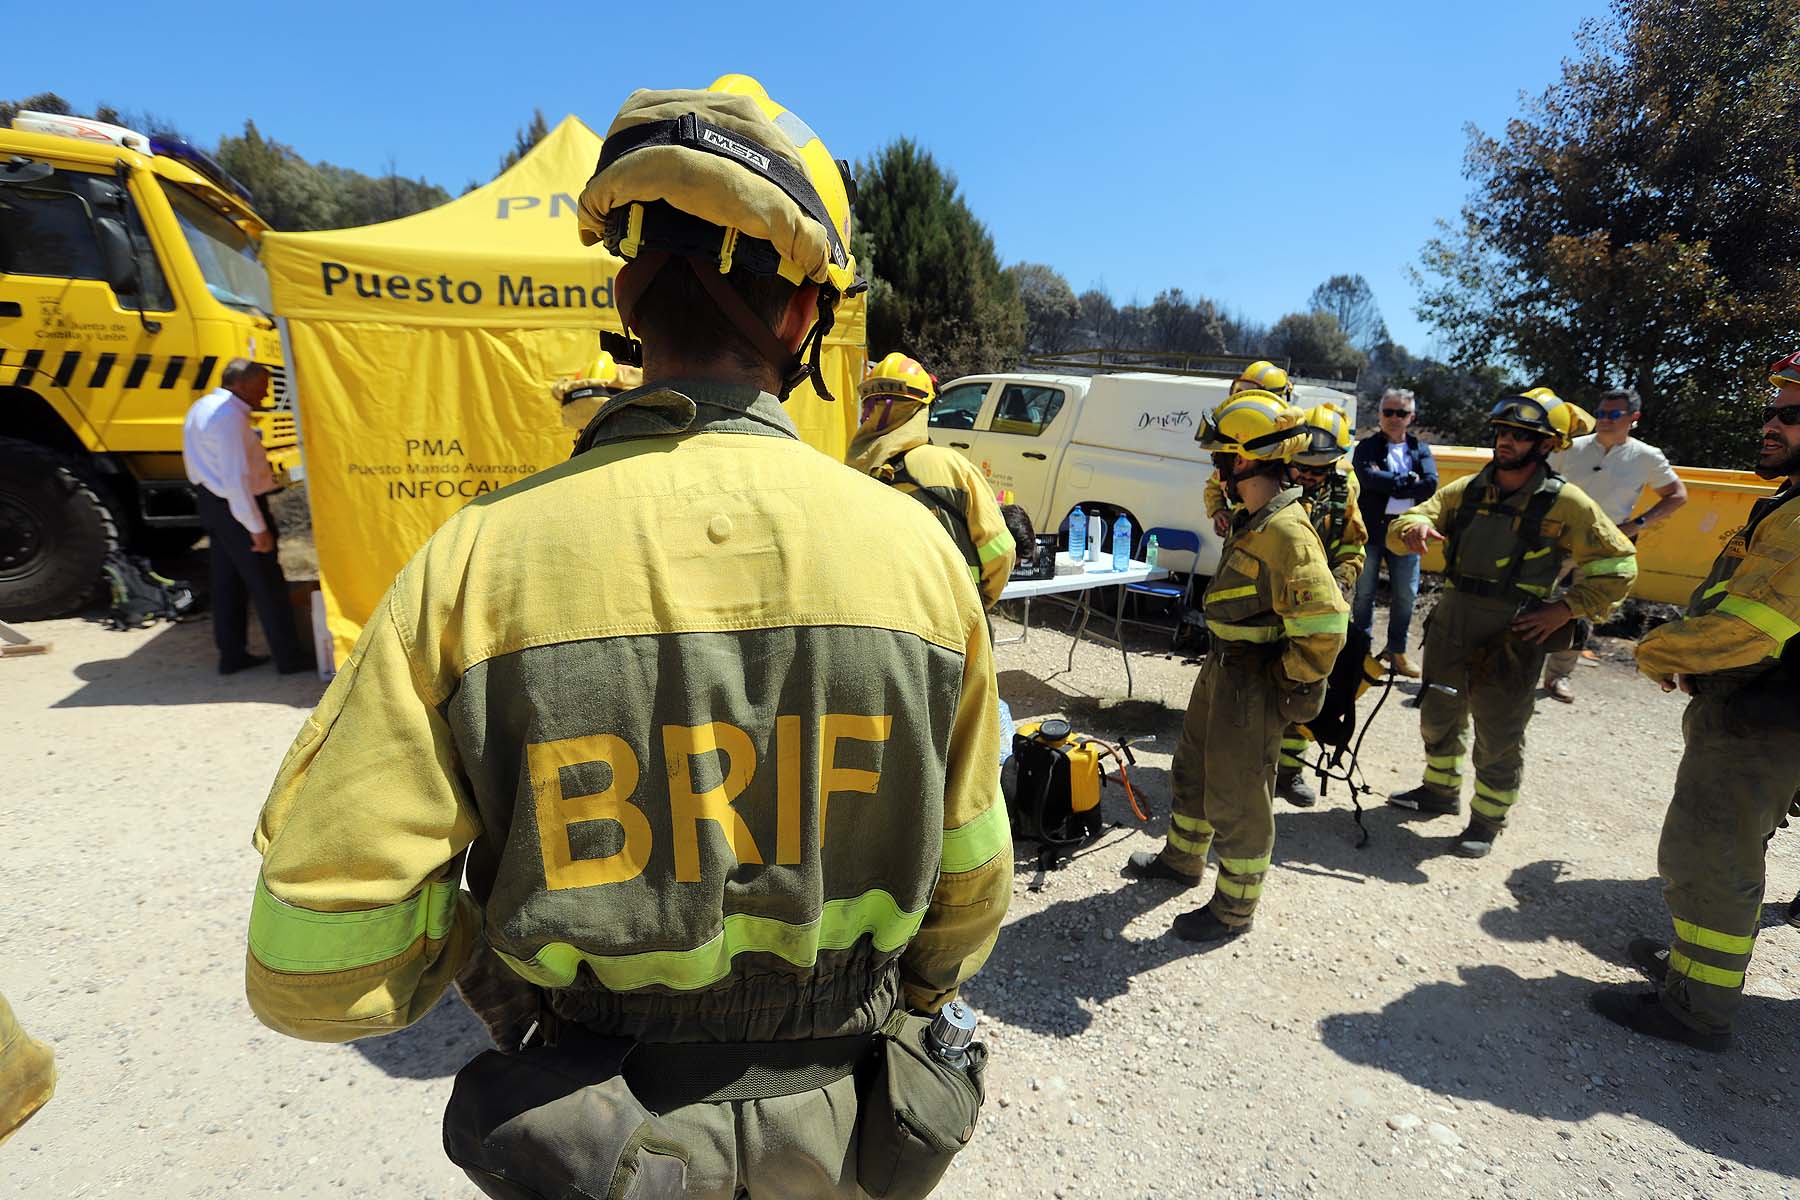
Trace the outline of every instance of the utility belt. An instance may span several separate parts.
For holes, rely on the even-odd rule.
[[[1513,603],[1517,606],[1517,615],[1523,615],[1544,607],[1550,602],[1546,598],[1513,584],[1465,576],[1447,580],[1449,591],[1454,594]],[[1592,631],[1592,623],[1584,618],[1573,618],[1540,643],[1528,643],[1533,649],[1548,653],[1579,649],[1586,646]],[[1504,639],[1513,639],[1518,637],[1509,630],[1490,644],[1497,645]]]
[[[974,1132],[985,1091],[986,1047],[972,1042],[962,1066],[948,1064],[925,1046],[928,1019],[896,1009],[877,1032],[849,1037],[756,1043],[638,1043],[565,1026],[554,1045],[539,1043],[513,1053],[486,1051],[459,1070],[443,1120],[444,1151],[486,1195],[503,1200],[545,1200],[576,1195],[647,1200],[685,1196],[689,1150],[660,1117],[691,1105],[778,1098],[810,1092],[855,1075],[858,1090],[857,1173],[859,1186],[872,1197],[902,1200],[927,1197]]]

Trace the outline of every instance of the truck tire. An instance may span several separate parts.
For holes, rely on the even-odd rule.
[[[81,607],[101,587],[103,557],[120,544],[116,519],[78,460],[21,440],[0,438],[0,620],[35,620],[65,615]]]

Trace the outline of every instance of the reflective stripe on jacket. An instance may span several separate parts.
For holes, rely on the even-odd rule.
[[[1501,496],[1494,485],[1491,463],[1473,475],[1447,483],[1427,501],[1392,518],[1387,532],[1387,548],[1393,553],[1409,553],[1403,540],[1406,530],[1424,523],[1453,538],[1446,546],[1446,561],[1456,563],[1456,570],[1446,576],[1449,586],[1477,594],[1511,580],[1510,588],[1525,596],[1548,596],[1567,556],[1581,569],[1563,599],[1576,617],[1601,618],[1626,597],[1636,576],[1635,547],[1579,487],[1564,481],[1542,517],[1541,544],[1534,545],[1519,532],[1533,498],[1552,477],[1542,466],[1519,490]],[[1458,518],[1462,504],[1481,502],[1489,509],[1465,523]]]
[[[1255,513],[1239,512],[1222,550],[1220,566],[1202,597],[1207,628],[1213,637],[1228,643],[1284,643],[1281,658],[1283,674],[1295,684],[1326,678],[1344,641],[1348,623],[1348,608],[1329,569],[1322,544],[1299,500],[1300,490],[1290,487]]]
[[[1800,633],[1800,490],[1789,484],[1776,493],[1755,502],[1745,528],[1733,536],[1716,559],[1711,571],[1694,593],[1685,619],[1660,626],[1646,634],[1636,650],[1639,670],[1655,679],[1667,679],[1676,674],[1706,674],[1756,666],[1795,652],[1795,636]]]
[[[986,959],[1010,896],[1010,837],[998,787],[996,686],[980,599],[954,550],[922,507],[802,445],[775,398],[749,389],[694,383],[627,392],[602,406],[575,459],[473,503],[449,520],[402,571],[282,764],[254,838],[265,859],[251,919],[247,990],[255,1012],[278,1031],[339,1041],[403,1026],[430,1009],[480,933],[518,974],[547,988],[556,1011],[607,1032],[648,1040],[765,1040],[868,1032],[901,991],[915,1008],[937,1007]]]

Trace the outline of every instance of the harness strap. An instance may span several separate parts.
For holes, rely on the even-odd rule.
[[[1445,574],[1457,590],[1484,597],[1504,597],[1517,593],[1532,599],[1540,598],[1517,585],[1517,578],[1528,552],[1540,550],[1548,543],[1542,528],[1564,485],[1563,477],[1550,470],[1541,488],[1530,497],[1522,510],[1515,512],[1496,493],[1491,484],[1486,486],[1480,499],[1471,502],[1467,498],[1459,507],[1448,534],[1450,542]],[[1504,517],[1512,524],[1516,543],[1502,578],[1498,581],[1466,578],[1460,567],[1467,532],[1478,518],[1488,515]]]
[[[883,465],[890,473],[895,484],[905,484],[915,489],[913,494],[933,512],[951,535],[967,565],[979,572],[982,564],[966,514],[953,495],[946,489],[924,485],[911,473],[906,464],[906,458],[910,451],[905,451],[887,460]]]

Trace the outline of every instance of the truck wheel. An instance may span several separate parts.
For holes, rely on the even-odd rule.
[[[101,566],[106,554],[120,544],[115,518],[76,460],[24,441],[0,438],[0,620],[34,620],[64,615],[82,606],[102,584]]]

